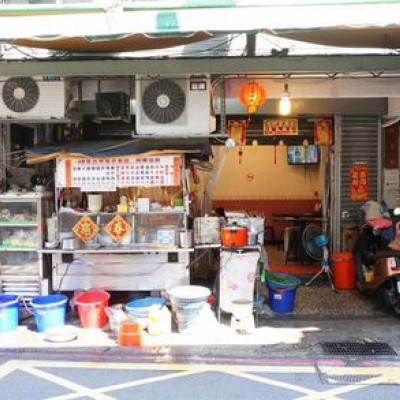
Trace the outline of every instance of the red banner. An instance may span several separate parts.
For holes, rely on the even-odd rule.
[[[234,139],[236,144],[236,145],[241,146],[246,144],[247,120],[231,120],[229,121],[228,122],[228,135],[229,137]]]
[[[332,120],[326,119],[319,119],[321,120],[316,120],[314,123],[314,144],[319,145],[331,145],[332,143],[333,130],[332,125]]]
[[[369,169],[368,164],[364,163],[354,163],[351,168],[350,173],[350,197],[352,201],[359,202],[364,202],[369,200]]]

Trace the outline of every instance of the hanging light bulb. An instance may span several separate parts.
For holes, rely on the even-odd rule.
[[[281,115],[289,115],[291,111],[291,106],[290,93],[288,90],[288,85],[286,82],[284,85],[284,90],[283,90],[279,105],[279,111]]]

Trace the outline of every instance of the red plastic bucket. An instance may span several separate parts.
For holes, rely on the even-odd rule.
[[[354,258],[352,253],[332,253],[333,269],[333,280],[334,286],[338,289],[346,290],[350,290],[355,289],[356,285],[356,278],[354,262]]]
[[[90,291],[81,293],[74,297],[74,301],[78,309],[79,318],[81,323],[82,327],[87,328],[103,328],[108,322],[108,318],[105,312],[105,307],[108,307],[108,303],[110,296],[110,294],[104,291]]]

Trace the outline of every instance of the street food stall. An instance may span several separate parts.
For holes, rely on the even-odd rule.
[[[195,209],[195,200],[190,195],[190,159],[208,158],[209,153],[208,142],[201,140],[190,140],[182,144],[174,144],[170,141],[149,140],[144,146],[143,141],[112,143],[80,144],[78,152],[75,147],[50,147],[32,150],[37,154],[30,153],[30,163],[55,159],[55,213],[48,223],[47,243],[40,253],[51,255],[53,291],[86,290],[92,288],[105,288],[111,291],[145,291],[160,290],[190,283],[190,254],[194,251],[191,236],[191,227]]]

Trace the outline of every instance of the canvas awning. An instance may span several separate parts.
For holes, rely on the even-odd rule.
[[[27,164],[34,164],[55,159],[55,158],[69,155],[70,156],[105,157],[136,155],[147,154],[169,154],[174,153],[185,154],[189,154],[196,158],[204,160],[208,160],[211,153],[211,149],[208,138],[185,138],[185,140],[181,140],[173,138],[168,138],[162,139],[149,139],[113,140],[106,140],[94,141],[41,145],[26,150],[27,160]]]
[[[231,0],[203,1],[188,0],[184,1],[143,2],[123,3],[108,8],[84,5],[46,5],[0,6],[0,41],[23,46],[78,52],[111,52],[156,49],[188,44],[218,36],[233,33],[247,33],[264,32],[293,39],[336,46],[357,47],[400,48],[400,25],[397,17],[400,11],[400,5],[394,1],[344,1],[279,1],[257,0],[249,1]]]

